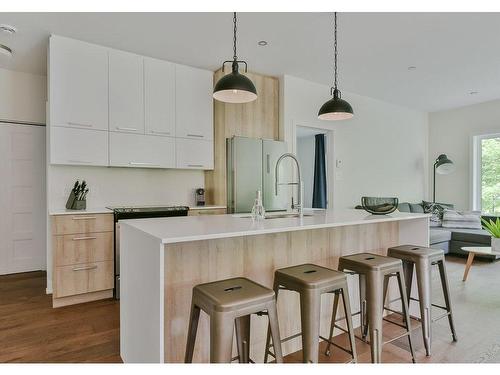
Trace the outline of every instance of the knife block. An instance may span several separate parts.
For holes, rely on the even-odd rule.
[[[76,196],[72,190],[70,194],[66,203],[66,209],[77,210],[82,210],[86,209],[86,199],[80,200],[76,199]]]

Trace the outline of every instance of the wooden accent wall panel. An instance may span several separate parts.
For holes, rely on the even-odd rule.
[[[397,222],[380,223],[262,235],[173,244],[165,246],[165,322],[164,326],[165,348],[165,362],[183,362],[187,336],[192,288],[197,284],[234,277],[244,276],[271,288],[273,284],[274,271],[279,268],[306,263],[312,263],[336,269],[339,256],[362,252],[370,252],[385,255],[387,247],[399,245],[399,226]],[[278,308],[280,331],[282,338],[300,332],[300,310],[298,293],[283,291],[279,293]],[[251,357],[259,363],[263,360],[268,317],[251,316]],[[209,362],[209,317],[203,312],[200,317],[193,362]],[[333,298],[329,295],[325,295],[322,300],[321,332],[324,336],[328,335]],[[301,348],[301,340],[297,338],[283,345],[284,354],[290,353]]]
[[[214,170],[205,172],[205,184],[207,204],[220,205],[226,205],[226,137],[239,136],[279,140],[279,83],[278,78],[248,72],[247,75],[255,84],[259,97],[253,102],[242,104],[228,104],[214,100]],[[214,85],[225,74],[220,70],[214,73]]]

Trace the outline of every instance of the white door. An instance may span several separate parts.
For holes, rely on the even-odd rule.
[[[138,55],[110,49],[109,54],[109,131],[128,132],[139,134],[144,134],[144,112],[143,57]]]
[[[49,48],[49,85],[50,125],[55,126],[64,126],[108,130],[108,53],[105,48],[87,43],[58,36],[51,36]]]
[[[0,123],[0,188],[0,205],[2,213],[0,217],[0,274],[6,274],[46,269],[46,222],[45,167],[45,127],[39,126],[19,125]]]
[[[144,71],[145,113],[145,134],[164,136],[175,136],[175,64],[168,62],[150,58],[144,58]]]
[[[74,129],[62,127],[50,127],[50,164],[80,165],[108,166],[108,131],[98,131],[83,129]]]
[[[175,139],[170,137],[166,137],[146,135],[141,135],[121,133],[116,133],[112,132],[110,135],[110,166],[144,168],[175,168]]]
[[[213,140],[213,72],[204,70],[181,65],[176,65],[176,137],[210,140]]]

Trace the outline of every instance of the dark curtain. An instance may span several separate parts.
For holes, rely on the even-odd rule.
[[[325,134],[316,134],[315,137],[315,155],[314,174],[313,197],[312,208],[326,208],[327,204],[327,190],[326,173],[325,150]]]

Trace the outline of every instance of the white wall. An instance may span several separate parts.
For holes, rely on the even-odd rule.
[[[281,80],[282,99],[281,130],[292,152],[296,152],[295,125],[310,126],[334,130],[334,149],[335,159],[341,159],[343,167],[335,168],[334,197],[334,207],[339,208],[352,207],[360,203],[361,196],[397,196],[402,201],[420,201],[427,196],[428,183],[427,179],[428,151],[427,147],[428,137],[428,114],[359,95],[343,92],[343,96],[353,107],[355,114],[354,119],[338,122],[325,122],[317,119],[317,113],[320,107],[329,97],[330,90],[328,86],[285,75]]]
[[[46,82],[46,77],[44,76],[13,71],[0,68],[0,120],[45,124]]]
[[[429,113],[429,162],[430,166],[429,175],[430,192],[432,193],[432,165],[438,154],[445,153],[455,163],[456,169],[451,175],[437,175],[436,182],[436,200],[440,202],[447,202],[452,203],[459,209],[472,209],[472,178],[473,174],[472,163],[472,136],[500,132],[500,100],[487,102],[445,111]]]
[[[204,172],[196,170],[157,170],[137,168],[117,168],[74,166],[49,166],[48,206],[50,210],[63,209],[70,191],[77,179],[86,181],[90,190],[87,199],[87,207],[92,208],[120,205],[194,205],[194,189],[204,186]]]
[[[315,135],[309,135],[311,136],[297,137],[297,150],[296,154],[301,166],[304,194],[304,207],[308,208],[312,207],[314,180],[315,147]]]

